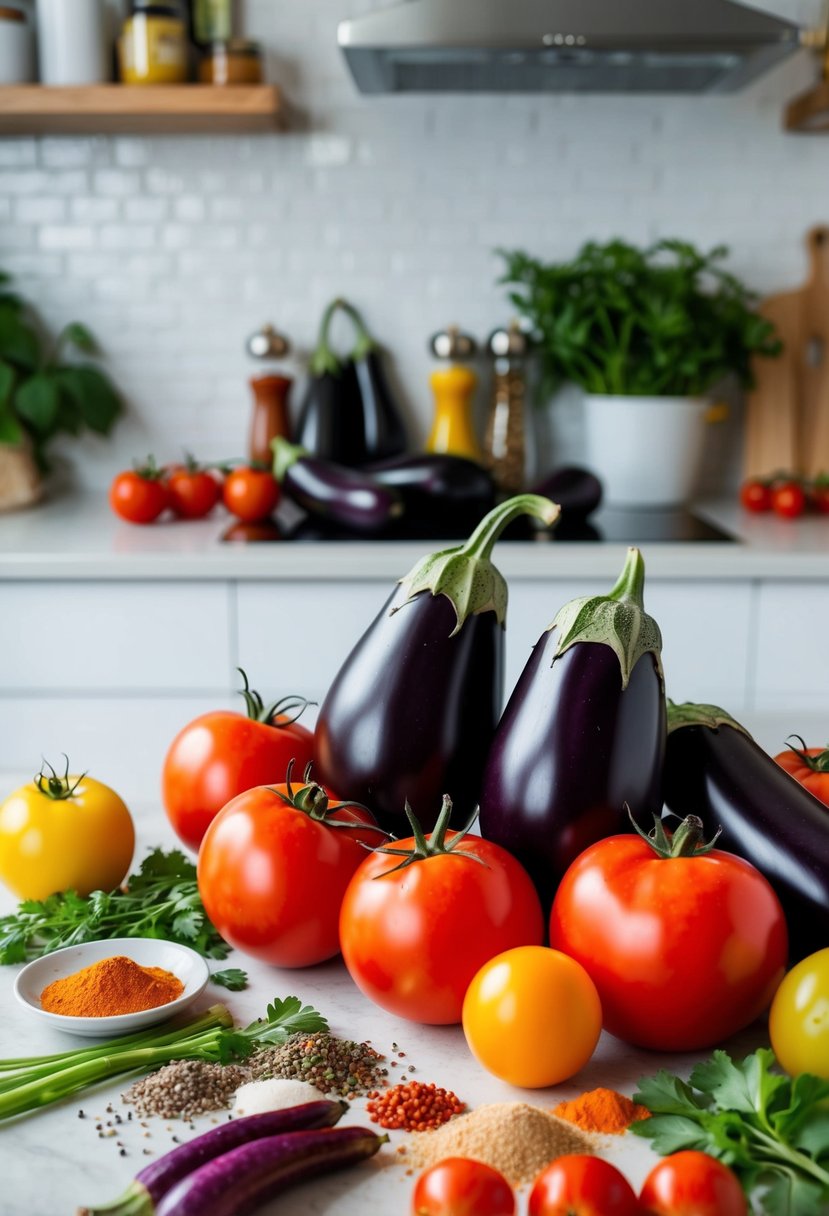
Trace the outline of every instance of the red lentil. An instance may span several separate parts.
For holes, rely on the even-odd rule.
[[[369,1092],[366,1110],[371,1121],[377,1123],[383,1128],[422,1132],[436,1129],[467,1108],[452,1091],[416,1080],[389,1088],[381,1093],[376,1090]]]

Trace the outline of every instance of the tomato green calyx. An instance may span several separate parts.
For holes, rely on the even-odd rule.
[[[654,826],[648,834],[638,825],[629,807],[627,807],[628,816],[637,834],[646,841],[656,854],[663,859],[687,858],[704,856],[713,850],[722,832],[720,827],[710,842],[704,841],[704,827],[701,819],[695,815],[687,815],[670,837],[666,831],[663,821],[654,814]]]
[[[400,582],[406,594],[406,601],[391,610],[391,614],[398,612],[422,592],[447,596],[456,613],[456,624],[450,636],[457,634],[469,616],[493,611],[499,624],[505,625],[508,593],[506,582],[491,560],[492,548],[507,525],[521,515],[531,515],[551,527],[560,515],[559,505],[539,495],[524,494],[513,497],[498,505],[484,517],[464,544],[432,553],[422,558]]]
[[[387,845],[379,846],[377,851],[404,859],[391,869],[375,877],[382,877],[432,857],[453,854],[476,862],[488,868],[482,858],[467,852],[459,848],[478,818],[480,808],[476,806],[467,824],[447,842],[446,835],[449,825],[453,804],[451,798],[445,794],[442,800],[442,808],[432,833],[428,837],[424,832],[408,801],[405,802],[404,809],[411,828],[415,844],[413,849],[399,849]]]
[[[238,691],[244,698],[248,718],[279,729],[287,727],[297,721],[308,707],[316,703],[297,695],[286,696],[267,706],[258,692],[250,688],[248,678],[244,670],[237,668],[244,682],[244,688]]]
[[[618,581],[607,595],[577,598],[564,605],[549,628],[559,630],[555,659],[577,643],[596,643],[608,645],[618,657],[624,690],[627,686],[634,666],[645,653],[653,654],[660,677],[664,682],[661,660],[662,636],[657,622],[645,612],[643,597],[645,568],[641,552],[636,547],[630,547]]]
[[[33,779],[34,783],[39,791],[47,797],[55,801],[70,800],[74,795],[88,773],[83,773],[72,782],[69,776],[69,763],[68,756],[63,753],[66,764],[64,774],[59,776],[53,766],[44,758],[40,772]]]
[[[789,748],[801,761],[807,768],[816,773],[829,773],[829,748],[813,755],[809,754],[805,741],[801,736],[794,734],[787,737],[786,743]],[[792,738],[796,739],[801,744],[800,749],[796,748],[788,741]]]
[[[718,730],[720,726],[726,725],[750,737],[749,732],[726,711],[717,706],[711,704],[686,702],[677,704],[669,699],[667,703],[667,734],[684,727],[703,726],[712,730]]]
[[[312,762],[308,763],[303,774],[303,785],[295,791],[292,782],[294,759],[288,765],[285,784],[287,793],[273,787],[269,787],[285,804],[305,814],[314,821],[324,823],[328,828],[347,829],[357,828],[377,831],[387,840],[391,835],[375,823],[360,821],[351,822],[338,820],[331,818],[332,812],[346,808],[352,808],[370,813],[364,805],[353,801],[338,802],[335,806],[330,807],[328,795],[324,788],[311,779]]]
[[[153,481],[163,481],[166,475],[166,470],[158,466],[153,455],[151,453],[144,462],[134,461],[133,467],[136,474],[144,480]]]

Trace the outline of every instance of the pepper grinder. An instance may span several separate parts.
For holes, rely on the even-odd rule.
[[[254,406],[251,423],[249,445],[249,455],[252,462],[270,466],[272,461],[271,441],[278,436],[290,439],[290,425],[288,411],[288,399],[293,379],[278,373],[270,373],[251,378],[249,382],[254,396]],[[270,325],[265,325],[248,339],[247,350],[252,357],[259,359],[283,359],[290,351],[290,341]]]
[[[528,341],[517,320],[512,320],[507,328],[501,327],[493,331],[487,342],[487,351],[493,360],[492,398],[487,422],[485,442],[485,464],[492,474],[498,490],[506,496],[521,493],[525,483],[526,441],[525,434],[526,384],[526,359],[528,352]]]
[[[477,382],[477,374],[466,364],[476,353],[476,344],[473,338],[455,325],[451,325],[435,334],[430,341],[430,349],[438,359],[450,361],[448,366],[436,368],[430,375],[430,384],[434,397],[434,411],[432,427],[426,446],[429,452],[453,454],[482,463],[483,456],[473,425],[472,404]]]

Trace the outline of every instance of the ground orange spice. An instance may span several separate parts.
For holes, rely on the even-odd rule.
[[[589,1132],[622,1134],[633,1122],[650,1117],[650,1112],[644,1107],[636,1104],[629,1098],[611,1089],[600,1088],[584,1093],[574,1100],[562,1102],[551,1112],[559,1118],[564,1119]]]
[[[183,984],[174,974],[162,968],[141,966],[126,956],[112,956],[48,985],[41,993],[41,1005],[44,1010],[68,1016],[85,1017],[102,1017],[126,1014],[159,1007],[169,1003],[179,997],[183,991]]]

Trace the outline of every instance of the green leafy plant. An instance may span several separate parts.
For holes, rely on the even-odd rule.
[[[550,390],[570,381],[592,394],[659,396],[700,396],[729,373],[735,374],[743,385],[751,385],[751,357],[777,355],[782,348],[771,323],[755,311],[756,297],[720,264],[729,251],[722,245],[705,254],[680,240],[662,240],[643,250],[618,239],[604,244],[586,243],[571,262],[550,265],[521,251],[499,251],[507,264],[500,282],[511,286],[510,302],[531,325],[541,353],[546,385]]]
[[[829,1082],[805,1073],[791,1078],[774,1071],[776,1060],[770,1049],[759,1049],[738,1063],[718,1049],[709,1060],[694,1067],[688,1083],[664,1070],[641,1080],[634,1100],[652,1112],[651,1118],[634,1124],[631,1130],[650,1141],[655,1150],[664,1155],[690,1149],[703,1151],[723,1161],[735,1171],[755,1204],[755,1209],[771,1216],[808,1216],[826,1210],[829,1188]]]
[[[211,981],[215,984],[231,991],[243,991],[248,985],[248,975],[244,970],[237,968],[229,968],[223,970],[214,972],[211,976]]]
[[[68,323],[51,345],[44,343],[27,304],[8,288],[10,277],[0,271],[0,443],[16,445],[28,439],[41,470],[48,468],[46,449],[51,440],[61,432],[78,436],[85,428],[101,435],[108,435],[122,408],[118,394],[107,376],[95,364],[64,359],[67,349],[91,357],[100,353],[95,339],[88,329],[78,322]]]

